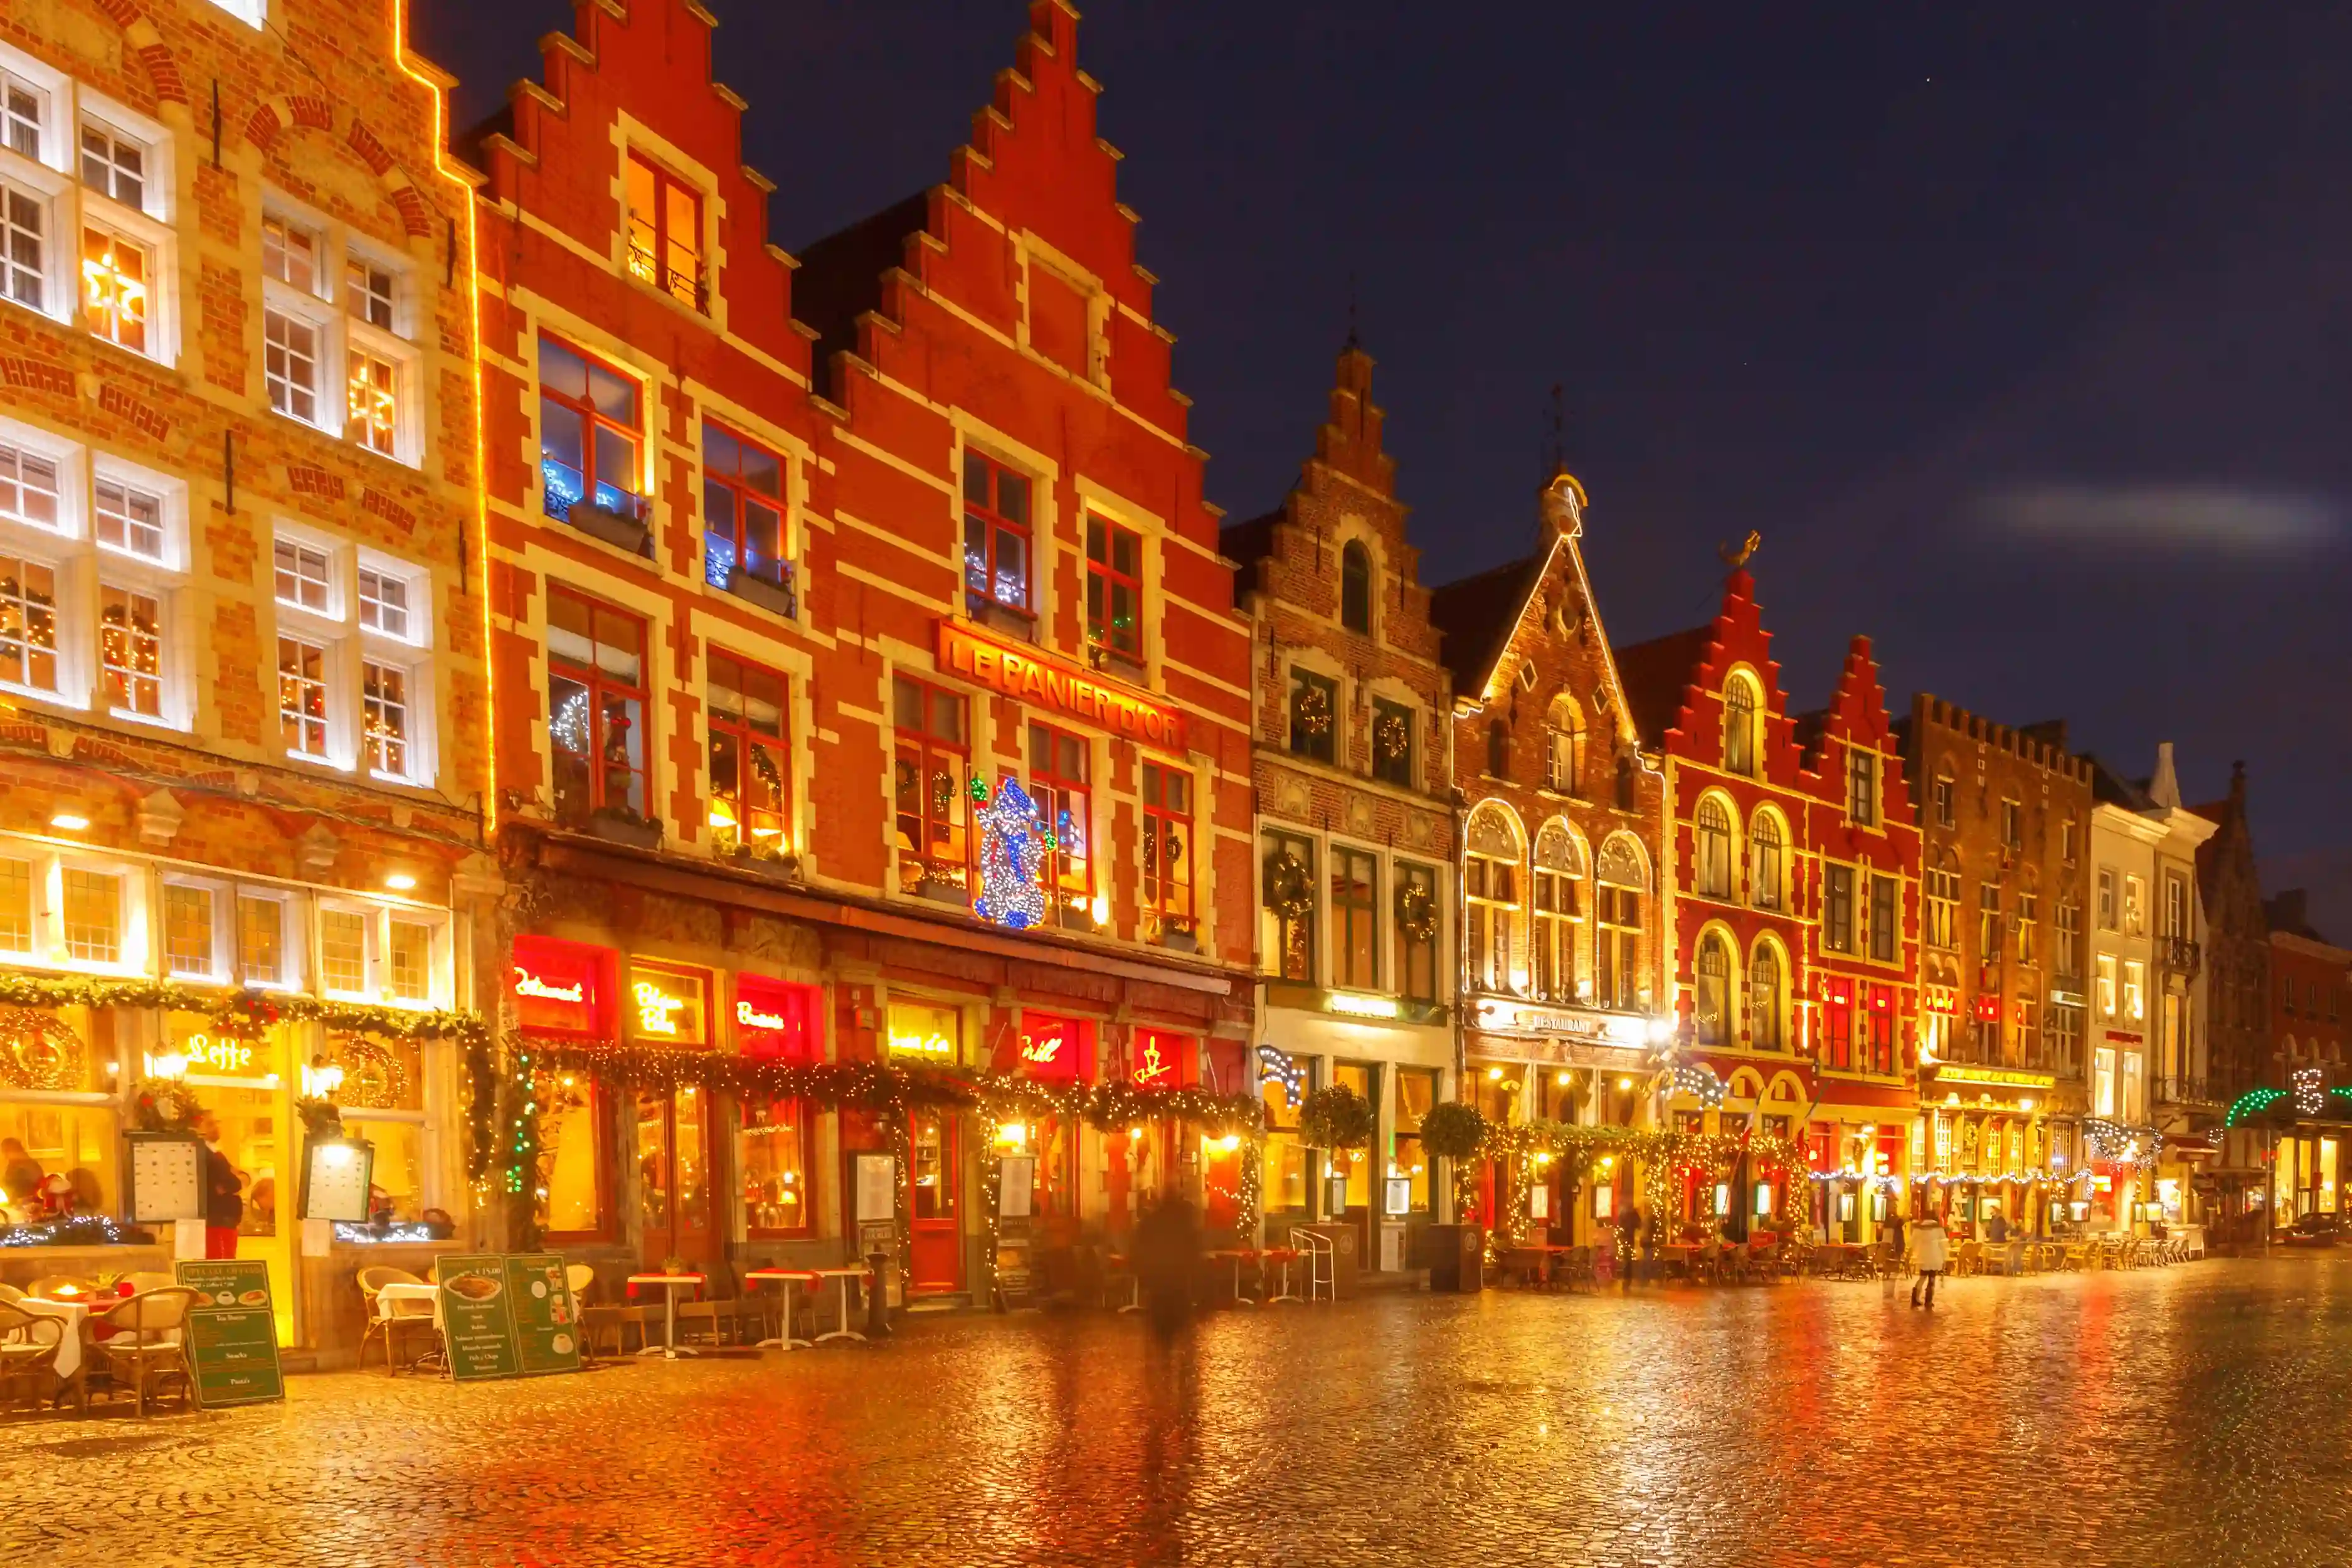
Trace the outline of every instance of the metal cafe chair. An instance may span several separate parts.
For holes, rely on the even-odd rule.
[[[198,1293],[186,1287],[173,1286],[138,1294],[124,1300],[90,1321],[113,1331],[99,1347],[118,1388],[127,1380],[132,1390],[138,1415],[145,1416],[150,1386],[174,1376],[180,1380],[184,1408],[190,1401],[194,1384],[183,1338],[187,1314]]]

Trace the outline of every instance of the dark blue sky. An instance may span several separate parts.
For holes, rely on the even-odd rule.
[[[1794,701],[1822,702],[1852,632],[1874,635],[1895,702],[1923,687],[2012,723],[2065,716],[2077,743],[2143,773],[2158,738],[2179,742],[2185,790],[2215,795],[2245,757],[2270,882],[2328,868],[2352,887],[2352,834],[2338,805],[2352,761],[2352,9],[2126,5],[1425,5],[1392,0],[1091,0],[1080,29],[1080,63],[1105,84],[1100,130],[1127,154],[1121,179],[1206,449],[1212,498],[1241,518],[1274,504],[1310,446],[1353,291],[1431,582],[1494,563],[1531,542],[1551,385],[1563,386],[1569,459],[1591,493],[1587,548],[1612,635],[1626,642],[1703,619],[1717,594],[1716,542],[1763,531],[1756,569]],[[1020,0],[719,0],[721,78],[751,100],[746,156],[777,183],[771,229],[791,248],[940,179],[1024,22]],[[418,0],[419,46],[465,79],[460,114],[486,113],[571,10],[558,0]]]

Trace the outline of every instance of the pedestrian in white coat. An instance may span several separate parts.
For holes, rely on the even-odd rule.
[[[1932,1310],[1937,1280],[1948,1266],[1948,1239],[1940,1219],[1931,1211],[1914,1223],[1911,1228],[1911,1245],[1917,1275],[1911,1291],[1911,1304],[1915,1307],[1922,1306],[1921,1289],[1924,1284],[1926,1294],[1925,1306]]]

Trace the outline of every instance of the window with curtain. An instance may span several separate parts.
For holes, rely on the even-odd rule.
[[[1728,949],[1719,934],[1711,931],[1702,939],[1696,960],[1693,1021],[1696,1038],[1700,1044],[1721,1045],[1728,1039],[1731,1028],[1729,999],[1731,969]]]
[[[1720,800],[1711,797],[1700,801],[1695,816],[1694,830],[1696,890],[1704,896],[1728,899],[1731,892],[1731,831],[1729,816]]]
[[[1758,909],[1778,910],[1783,907],[1785,853],[1784,840],[1778,817],[1769,811],[1759,811],[1750,828],[1750,853],[1751,862],[1750,901]]]
[[[1726,685],[1724,704],[1725,719],[1724,752],[1726,770],[1752,777],[1756,771],[1756,701],[1753,689],[1745,679],[1736,678]]]
[[[1784,1047],[1783,1005],[1784,999],[1781,966],[1777,952],[1768,944],[1759,944],[1749,962],[1748,1042],[1756,1050],[1780,1050]]]
[[[1549,1000],[1573,1001],[1578,995],[1577,948],[1582,913],[1579,893],[1582,864],[1575,842],[1563,824],[1554,820],[1538,836],[1535,858],[1532,967],[1535,994]]]

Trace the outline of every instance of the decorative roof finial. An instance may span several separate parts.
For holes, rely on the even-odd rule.
[[[1761,531],[1750,530],[1739,546],[1736,548],[1727,543],[1718,543],[1717,550],[1719,558],[1727,565],[1736,571],[1744,569],[1761,545]]]

